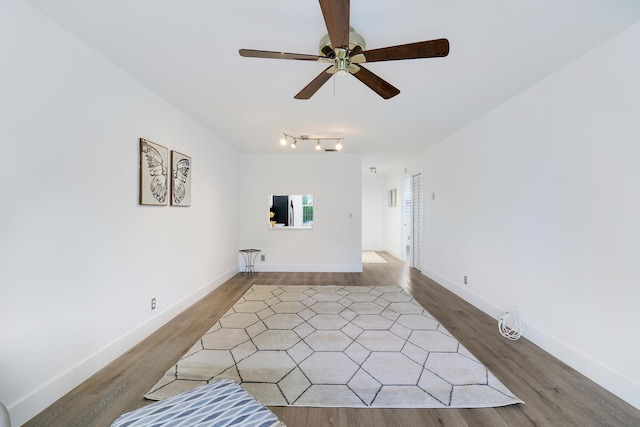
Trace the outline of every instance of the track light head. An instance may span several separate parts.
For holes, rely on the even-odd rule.
[[[329,140],[330,141],[336,141],[335,149],[328,149],[324,151],[340,151],[343,147],[341,142],[343,138],[311,138],[307,135],[293,136],[283,132],[283,137],[281,138],[280,143],[283,146],[289,144],[291,148],[296,149],[298,141],[316,141],[315,148],[316,151],[322,151],[322,145],[321,141]]]

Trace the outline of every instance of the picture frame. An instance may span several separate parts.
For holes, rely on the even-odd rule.
[[[396,189],[390,189],[392,190],[388,190],[388,207],[396,207],[397,203],[397,193]]]
[[[171,196],[170,200],[171,206],[180,206],[189,207],[191,203],[191,157],[174,150],[171,150]]]
[[[139,201],[140,205],[148,205],[163,206],[167,205],[168,199],[168,148],[143,138],[140,138],[139,152],[140,164],[139,195]]]

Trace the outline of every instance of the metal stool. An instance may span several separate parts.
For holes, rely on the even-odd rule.
[[[260,250],[256,249],[242,249],[238,251],[244,256],[245,262],[245,269],[244,274],[250,276],[254,274],[259,274],[255,272],[254,265],[255,260]]]

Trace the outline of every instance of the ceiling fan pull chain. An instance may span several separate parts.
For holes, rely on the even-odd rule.
[[[333,76],[333,86],[334,98],[336,94],[336,73],[334,73]]]

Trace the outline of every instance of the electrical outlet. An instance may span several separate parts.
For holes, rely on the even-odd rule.
[[[266,254],[262,254],[261,257],[261,261],[265,261],[266,256],[264,255]]]
[[[464,283],[465,285],[468,284],[467,276],[465,274],[464,279]]]
[[[151,300],[151,310],[155,310],[156,308],[156,299],[154,296]]]

